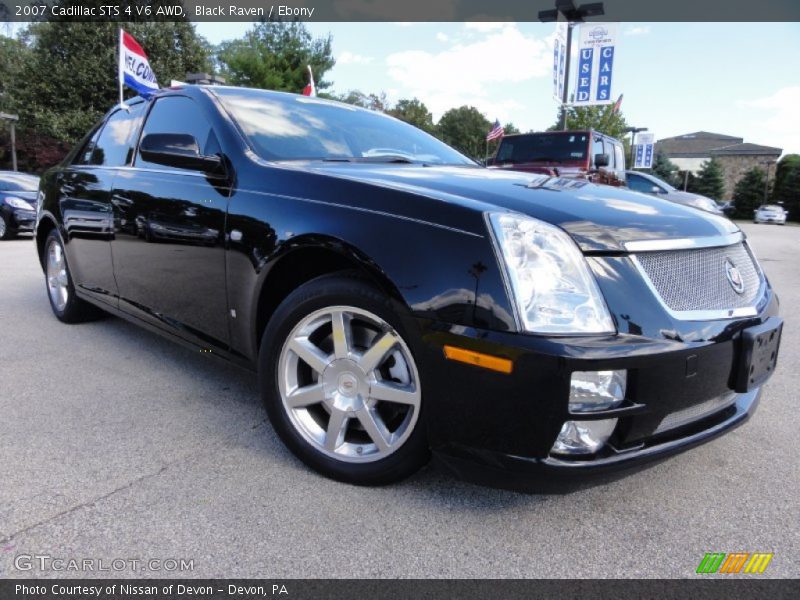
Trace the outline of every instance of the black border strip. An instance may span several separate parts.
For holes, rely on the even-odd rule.
[[[699,576],[695,579],[678,579],[627,580],[617,579],[595,580],[584,579],[570,580],[396,580],[327,580],[323,579],[203,580],[136,580],[132,579],[76,580],[35,579],[31,580],[0,580],[0,598],[7,600],[37,599],[42,600],[109,600],[199,598],[210,600],[244,600],[268,598],[294,600],[432,600],[447,599],[470,600],[522,600],[579,598],[583,600],[598,598],[630,599],[657,598],[665,600],[700,600],[766,598],[778,600],[800,597],[800,580],[758,579],[762,576],[738,578],[734,576]],[[210,593],[200,593],[197,589],[210,588]],[[99,594],[88,591],[93,588],[102,588]],[[657,564],[653,564],[654,574],[658,571]]]
[[[325,22],[434,22],[501,21],[534,22],[539,20],[539,12],[554,9],[556,0],[267,0],[0,0],[0,21],[62,20],[67,21],[167,21],[182,20],[214,22],[233,21],[251,22],[265,19]],[[591,21],[632,22],[800,22],[800,2],[796,0],[603,0],[605,15],[591,17]],[[591,3],[587,0],[573,0],[576,6]]]

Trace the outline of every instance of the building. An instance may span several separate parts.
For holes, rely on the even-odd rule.
[[[656,152],[661,152],[682,171],[689,171],[696,174],[704,162],[712,158],[718,159],[723,169],[725,190],[722,200],[728,200],[732,198],[735,185],[745,172],[756,166],[763,169],[767,166],[764,162],[776,162],[782,153],[782,149],[750,143],[744,143],[744,138],[702,131],[658,140],[656,144]],[[770,166],[773,175],[775,169]]]

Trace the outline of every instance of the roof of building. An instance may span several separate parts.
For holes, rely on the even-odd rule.
[[[743,138],[705,131],[700,131],[658,140],[656,145],[658,150],[671,158],[707,158],[711,156],[738,155],[780,155],[783,149],[744,142]]]
[[[740,143],[732,145],[713,149],[710,153],[715,156],[724,155],[772,155],[779,156],[782,152],[781,148],[772,147],[750,143]]]
[[[743,138],[704,131],[699,131],[659,140],[657,144],[657,149],[670,157],[707,157],[712,149],[743,143]]]

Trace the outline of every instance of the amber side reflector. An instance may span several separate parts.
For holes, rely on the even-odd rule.
[[[508,374],[512,372],[513,364],[511,360],[481,353],[452,346],[444,345],[444,353],[447,359],[454,360]]]

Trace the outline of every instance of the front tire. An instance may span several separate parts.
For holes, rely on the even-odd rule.
[[[10,229],[4,216],[0,213],[0,240],[4,240],[3,241],[11,239],[15,236],[15,232]]]
[[[429,452],[423,419],[422,387],[409,335],[405,333],[395,303],[367,282],[355,276],[336,274],[317,278],[295,290],[277,308],[263,335],[259,363],[261,391],[270,420],[286,446],[308,466],[333,479],[359,485],[381,485],[398,481],[413,474],[428,461]]]
[[[45,241],[44,265],[46,286],[51,307],[54,314],[59,320],[65,323],[78,323],[96,318],[102,313],[99,309],[77,297],[64,251],[64,247],[58,232],[54,229],[48,235]]]

